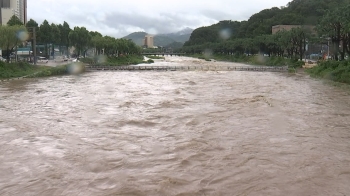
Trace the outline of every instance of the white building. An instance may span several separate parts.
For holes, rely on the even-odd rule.
[[[27,0],[0,0],[0,24],[3,25],[7,24],[7,23],[13,15],[17,16],[22,22],[22,23],[26,24],[27,20]]]

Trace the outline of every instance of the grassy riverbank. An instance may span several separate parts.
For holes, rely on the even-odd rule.
[[[34,74],[35,73],[43,71],[47,69],[48,68],[40,66],[36,66],[29,64],[20,62],[18,63],[8,63],[0,62],[0,79],[5,79],[22,77]]]
[[[300,61],[291,59],[287,59],[282,57],[274,57],[254,56],[233,55],[213,55],[207,56],[202,54],[198,54],[196,55],[188,55],[191,57],[202,59],[209,61],[212,59],[219,61],[242,63],[244,63],[254,65],[275,66],[288,66],[292,68],[297,68],[301,67],[305,63]]]
[[[147,61],[144,61],[144,57],[140,55],[124,55],[126,56],[121,56],[117,57],[113,56],[100,56],[93,58],[81,58],[80,61],[87,64],[91,64],[109,66],[116,66],[135,65],[145,63],[151,63],[155,62],[151,59]]]
[[[326,79],[331,81],[343,83],[350,84],[350,61],[325,61],[319,63],[318,66],[308,69],[305,71],[308,73],[313,77]]]
[[[42,77],[58,75],[64,75],[68,73],[67,69],[67,65],[58,66],[54,67],[42,66],[34,65],[26,63],[21,62],[15,63],[8,63],[0,62],[0,79],[4,80],[13,78],[30,77]]]

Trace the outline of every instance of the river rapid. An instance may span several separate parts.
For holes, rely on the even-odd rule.
[[[170,71],[110,72],[88,72],[82,75],[19,80],[0,83],[0,195],[10,196],[67,195],[81,196],[130,195],[174,196],[211,195],[315,195],[350,196],[350,97],[348,92],[302,75],[290,75],[286,73],[218,71]],[[154,65],[228,65],[221,62],[208,62],[182,57],[170,57],[165,61],[157,61]]]

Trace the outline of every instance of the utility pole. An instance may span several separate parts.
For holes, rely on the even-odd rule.
[[[37,59],[36,48],[36,30],[34,26],[33,28],[33,45],[34,51],[33,49],[34,59],[34,65],[38,64],[37,63]]]
[[[28,29],[32,29],[32,37],[33,43],[32,47],[34,59],[34,65],[38,64],[37,63],[36,43],[36,28],[34,27],[27,27]]]
[[[327,59],[328,61],[330,53],[329,47],[330,49],[330,38],[327,38],[328,42],[328,48],[327,46],[328,50]]]

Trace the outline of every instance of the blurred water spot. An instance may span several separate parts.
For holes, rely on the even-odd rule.
[[[155,28],[151,28],[147,31],[151,34],[149,35],[153,35],[158,34],[158,32]]]
[[[22,30],[20,31],[18,31],[17,34],[17,38],[22,41],[25,41],[29,39],[29,35],[26,31]]]
[[[208,59],[212,57],[213,53],[212,49],[206,49],[204,52],[204,53],[205,58],[209,58]]]
[[[229,39],[231,37],[232,33],[230,29],[224,29],[220,31],[219,34],[220,37],[225,40]]]
[[[73,74],[74,75],[79,74],[83,72],[84,65],[80,63],[73,63],[69,65],[68,66],[68,72],[69,74]]]
[[[266,60],[265,60],[264,56],[260,54],[260,55],[257,56],[257,61],[260,63],[265,63]]]
[[[97,62],[100,63],[106,63],[107,61],[107,56],[103,55],[99,55],[98,57],[97,55]]]

